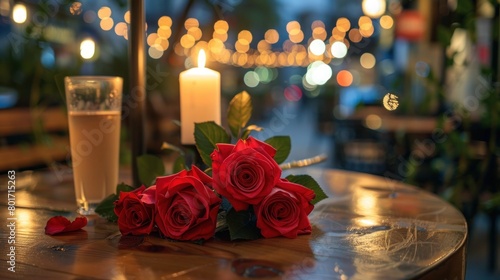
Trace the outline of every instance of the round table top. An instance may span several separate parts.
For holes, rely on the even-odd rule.
[[[21,189],[21,174],[18,174],[18,188],[16,192],[15,264],[17,269],[15,275],[5,267],[0,272],[0,279],[8,279],[16,277],[39,277],[63,279],[86,278],[111,279],[245,279],[249,277],[265,276],[269,279],[404,279],[412,278],[431,279],[463,279],[465,274],[465,241],[467,237],[467,226],[464,218],[458,210],[436,196],[417,188],[388,179],[367,174],[327,169],[307,168],[287,171],[296,174],[309,174],[317,180],[330,197],[317,204],[310,217],[313,228],[312,235],[302,235],[295,239],[277,238],[235,242],[211,240],[202,245],[183,242],[173,242],[152,236],[124,239],[119,233],[117,226],[96,217],[89,219],[89,224],[82,231],[53,236],[44,235],[44,228],[48,218],[61,214],[71,219],[76,218],[72,182],[70,177],[50,172],[39,175],[36,187]],[[5,221],[9,217],[7,213],[7,199],[3,199],[0,203],[5,210],[0,212],[0,218]],[[9,248],[6,242],[2,242],[2,261],[8,261],[7,252]],[[2,181],[1,191],[7,198],[7,192]],[[2,232],[2,238],[6,238],[6,233]]]
[[[350,279],[406,279],[426,275],[442,262],[463,248],[467,235],[467,225],[463,216],[457,209],[433,194],[388,178],[346,171],[322,169],[309,169],[307,173],[316,178],[321,186],[327,187],[329,198],[318,203],[310,218],[316,229],[311,238],[311,249],[316,257],[316,269],[320,272],[335,263],[334,269]],[[457,260],[463,272],[455,272],[463,275],[457,279],[464,278],[464,255]]]

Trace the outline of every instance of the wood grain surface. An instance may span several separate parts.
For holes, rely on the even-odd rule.
[[[39,173],[33,185],[17,189],[15,216],[9,216],[7,209],[8,203],[5,182],[1,181],[0,218],[6,225],[11,217],[15,217],[15,272],[8,271],[10,246],[7,242],[10,232],[7,226],[2,226],[0,279],[244,279],[260,277],[273,279],[463,279],[465,274],[465,251],[464,246],[467,235],[465,220],[459,211],[437,197],[413,187],[370,175],[335,170],[307,169],[300,172],[306,172],[316,178],[331,197],[317,205],[310,217],[314,233],[293,239],[279,238],[232,242],[221,240],[211,240],[202,245],[184,242],[173,242],[154,235],[142,237],[121,237],[116,225],[97,217],[89,217],[89,224],[80,231],[52,236],[44,235],[44,227],[49,218],[56,215],[62,215],[72,219],[76,218],[73,188],[70,173],[58,177],[52,172]]]

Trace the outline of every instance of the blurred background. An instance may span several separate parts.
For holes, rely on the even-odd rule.
[[[148,153],[161,155],[168,161],[171,154],[161,149],[163,141],[179,146],[179,73],[194,66],[200,49],[207,51],[207,66],[221,73],[223,125],[227,103],[235,94],[244,90],[251,94],[254,108],[252,121],[265,129],[253,136],[262,139],[282,134],[292,135],[292,161],[326,153],[328,160],[319,166],[370,173],[409,183],[438,194],[461,210],[468,221],[470,233],[467,274],[469,279],[493,279],[500,276],[498,216],[500,208],[499,177],[500,170],[499,127],[500,120],[499,71],[500,0],[188,0],[169,1],[147,0],[146,5],[147,61],[146,141]],[[69,1],[65,0],[27,1],[0,0],[0,170],[3,174],[10,169],[24,171],[68,168],[70,162],[64,94],[63,77],[70,75],[114,75],[125,77],[124,100],[130,95],[129,41],[130,17],[127,1]],[[122,129],[121,162],[125,167],[131,163],[129,121],[124,117]],[[124,110],[133,109],[133,103],[124,102]]]

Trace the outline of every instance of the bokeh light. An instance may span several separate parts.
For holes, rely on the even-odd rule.
[[[322,61],[315,61],[308,66],[308,69],[306,73],[306,80],[308,84],[313,85],[324,85],[332,76],[332,70],[330,66],[326,64]]]
[[[95,53],[95,43],[93,39],[89,38],[87,38],[82,41],[80,45],[80,54],[82,58],[87,60],[92,59]]]
[[[322,40],[318,39],[316,39],[312,41],[309,46],[309,51],[313,54],[318,56],[323,54],[325,52],[326,48],[325,44]]]
[[[120,22],[116,24],[114,30],[116,35],[121,36],[125,36],[128,32],[128,27],[126,23],[124,22]]]
[[[374,67],[376,63],[376,59],[374,55],[370,53],[365,53],[360,56],[360,63],[362,67],[366,69],[370,69]]]
[[[243,79],[246,86],[253,88],[259,85],[259,76],[256,72],[252,71],[248,71],[244,76],[244,79]]]
[[[346,56],[347,52],[347,47],[344,42],[337,41],[333,43],[331,47],[331,53],[334,57],[338,58],[342,58]]]
[[[227,22],[224,20],[218,20],[214,25],[214,32],[220,34],[225,34],[229,30],[229,26]]]
[[[342,70],[338,72],[337,75],[336,79],[338,84],[343,87],[347,87],[351,85],[353,82],[353,77],[352,73],[347,70]]]
[[[390,29],[392,28],[394,24],[394,20],[391,16],[387,15],[385,15],[380,18],[380,22],[379,23],[382,28],[386,29]]]
[[[82,11],[82,4],[79,2],[73,2],[70,7],[69,9],[71,14],[74,15],[79,15]]]
[[[190,18],[186,19],[186,20],[184,24],[185,29],[188,30],[193,27],[199,27],[199,23],[197,19],[193,18]]]
[[[370,114],[366,116],[365,121],[365,126],[373,130],[377,130],[381,128],[382,124],[382,120],[381,117],[375,114]]]
[[[336,23],[336,28],[340,31],[346,33],[350,29],[351,25],[350,20],[344,17],[342,17],[338,19]]]
[[[150,46],[148,50],[148,54],[151,58],[156,59],[158,59],[162,57],[163,53],[164,53],[160,45],[155,44],[155,45]]]
[[[102,19],[100,23],[100,28],[101,26],[102,30],[107,31],[111,30],[113,28],[114,22],[112,18],[108,17]]]
[[[27,21],[27,9],[25,5],[23,4],[15,4],[13,8],[12,17],[15,23],[21,24]]]
[[[172,19],[168,16],[163,16],[158,19],[158,25],[159,27],[164,26],[166,26],[171,27],[172,25]]]
[[[112,12],[110,8],[106,6],[102,7],[98,10],[98,17],[101,19],[109,18],[111,16]]]
[[[362,39],[363,37],[357,28],[354,28],[350,30],[348,36],[349,36],[349,40],[354,43],[359,43]]]
[[[386,0],[363,0],[362,5],[362,9],[365,15],[366,15],[372,18],[378,18],[384,14],[386,10]]]
[[[274,44],[278,42],[279,40],[279,34],[277,30],[274,29],[270,29],[266,31],[264,37],[266,42],[270,44]]]
[[[284,95],[285,99],[292,102],[296,102],[300,100],[302,98],[303,94],[301,88],[296,85],[290,85],[284,89]]]
[[[383,98],[383,104],[384,108],[390,111],[393,111],[397,109],[399,105],[398,96],[395,95],[391,93],[387,93]]]

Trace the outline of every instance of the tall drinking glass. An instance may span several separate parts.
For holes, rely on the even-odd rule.
[[[65,78],[65,90],[67,102],[71,153],[74,182],[78,212],[83,215],[92,215],[97,205],[106,197],[114,192],[118,181],[120,128],[122,95],[122,88],[123,80],[119,77],[97,76],[74,76]]]

